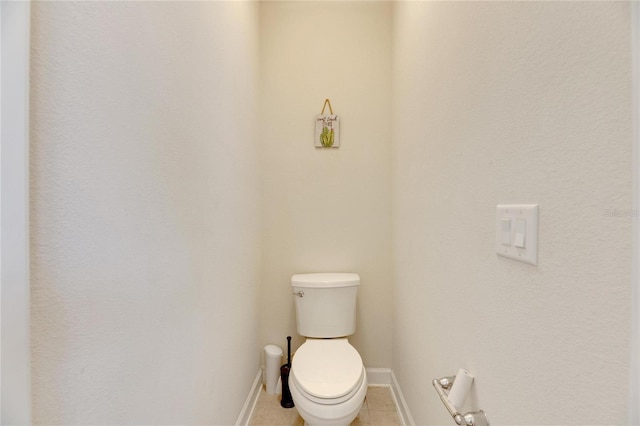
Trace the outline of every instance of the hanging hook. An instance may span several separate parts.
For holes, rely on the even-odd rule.
[[[322,114],[324,114],[325,109],[327,105],[329,106],[329,110],[331,115],[333,115],[333,112],[330,101],[327,97],[327,99],[325,99],[321,113]]]

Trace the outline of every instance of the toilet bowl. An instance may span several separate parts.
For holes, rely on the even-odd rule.
[[[350,345],[347,338],[321,339],[315,339],[309,338],[296,352],[293,359],[289,382],[290,390],[298,412],[308,425],[313,426],[329,425],[336,426],[347,426],[356,418],[363,404],[367,390],[367,379],[365,369],[360,356],[354,347]]]

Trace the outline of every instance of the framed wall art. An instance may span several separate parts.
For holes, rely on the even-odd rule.
[[[315,125],[315,148],[338,148],[340,144],[339,122],[339,118],[337,114],[334,114],[329,99],[325,99],[321,114],[316,116]],[[330,114],[325,114],[325,110],[328,105]]]

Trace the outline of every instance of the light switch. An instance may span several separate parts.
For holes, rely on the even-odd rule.
[[[515,246],[521,248],[525,248],[526,225],[526,219],[516,219],[516,225],[514,243]]]
[[[507,246],[511,246],[511,219],[506,218],[502,218],[504,219],[501,219],[501,227],[502,245]]]
[[[529,204],[529,205],[522,204],[520,205],[498,205],[496,211],[496,231],[495,250],[498,255],[518,261],[534,265],[538,264],[537,253],[538,223],[538,205]]]

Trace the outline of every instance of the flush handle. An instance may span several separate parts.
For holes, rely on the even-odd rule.
[[[304,297],[304,293],[301,289],[301,291],[291,293],[294,295],[300,297]]]

